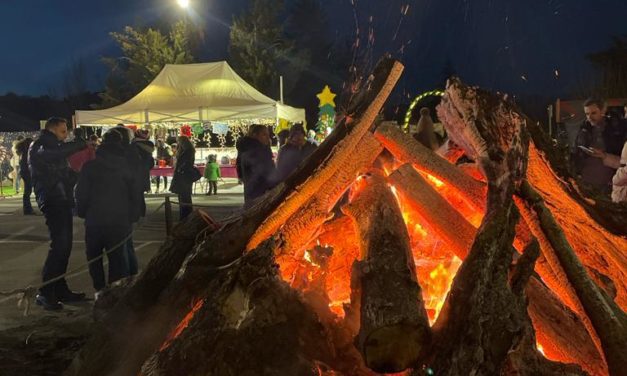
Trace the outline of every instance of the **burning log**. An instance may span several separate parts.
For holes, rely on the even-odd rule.
[[[411,165],[405,164],[390,175],[389,179],[393,187],[403,195],[413,211],[423,218],[431,231],[436,237],[443,240],[451,247],[451,251],[461,259],[465,259],[476,233],[476,229],[456,210],[441,196],[435,190],[421,175],[417,173]]]
[[[606,368],[581,320],[567,307],[562,304],[536,277],[532,276],[526,290],[530,304],[528,310],[541,342],[547,345],[547,351],[553,358],[568,363],[580,363],[591,373],[597,375],[605,374]],[[392,173],[389,178],[391,182],[402,198],[416,214],[423,218],[428,227],[429,231],[444,241],[461,260],[465,259],[476,235],[476,229],[469,223],[447,202],[435,190],[422,176],[413,169],[411,165],[404,165]]]
[[[472,178],[441,157],[412,138],[403,133],[398,127],[391,125],[382,125],[376,129],[375,135],[382,145],[394,155],[394,157],[403,163],[411,163],[417,170],[435,177],[458,192],[475,211],[480,212],[484,212],[485,208],[485,200],[486,188],[484,184]]]
[[[351,127],[346,136],[336,146],[322,163],[318,163],[310,178],[296,189],[294,193],[288,196],[278,207],[262,224],[251,238],[247,246],[248,251],[255,248],[259,243],[273,234],[304,204],[326,184],[333,179],[340,168],[346,165],[360,145],[360,141],[373,124],[387,98],[401,75],[403,67],[400,63],[391,60],[380,63],[373,76],[380,82],[374,82],[370,84],[376,93],[363,114]]]
[[[416,278],[414,261],[409,244],[409,237],[399,208],[381,172],[374,170],[369,174],[360,176],[351,191],[351,203],[342,208],[343,212],[353,219],[362,256],[357,267],[359,271],[360,299],[360,329],[356,341],[367,366],[377,372],[400,372],[415,364],[428,347],[430,339],[430,330],[420,288]]]
[[[521,196],[527,201],[537,214],[539,223],[550,242],[570,282],[574,287],[578,297],[599,338],[611,374],[618,375],[624,371],[624,367],[627,363],[627,319],[627,315],[593,283],[588,274],[570,246],[563,232],[544,203],[541,197],[528,183],[523,183],[520,192]]]
[[[277,252],[282,253],[296,253],[302,250],[305,245],[310,242],[324,222],[329,219],[329,213],[344,193],[356,179],[359,173],[369,168],[383,149],[379,142],[367,131],[359,142],[359,147],[354,150],[350,158],[346,158],[339,162],[339,168],[334,176],[325,183],[323,187],[296,211],[279,230],[280,243]]]
[[[616,287],[617,292],[616,301],[623,310],[627,309],[627,245],[627,238],[612,234],[590,216],[580,201],[572,196],[564,181],[556,176],[539,150],[532,144],[530,148],[528,178],[529,184],[536,190],[551,209],[551,213],[564,232],[566,238],[580,260],[588,267],[594,269],[610,278]],[[601,286],[604,282],[592,275]]]
[[[188,326],[165,348],[153,354],[143,365],[141,374],[145,376],[188,375],[241,375],[262,373],[266,375],[319,375],[319,368],[332,365],[336,369],[342,369],[343,354],[338,354],[327,337],[330,328],[320,321],[316,312],[305,302],[297,291],[292,289],[278,278],[274,257],[274,243],[268,240],[253,252],[246,254],[237,264],[219,271],[208,287],[213,292],[205,297],[202,306],[190,321]],[[346,370],[358,375],[365,374],[365,370],[353,369],[353,364]]]
[[[511,198],[504,202],[499,199],[503,197],[500,189],[493,193],[498,199],[489,204],[489,208],[467,258],[459,269],[441,313],[434,326],[434,358],[428,365],[440,375],[483,374],[499,374],[509,352],[524,332],[525,308],[522,297],[513,293],[508,284],[508,270],[512,260],[511,244],[513,240],[515,223],[517,214]]]

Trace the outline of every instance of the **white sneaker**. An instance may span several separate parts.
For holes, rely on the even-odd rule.
[[[103,294],[103,290],[101,290],[94,293],[94,301],[98,301],[98,300]]]

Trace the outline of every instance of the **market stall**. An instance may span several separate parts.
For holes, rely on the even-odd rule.
[[[167,64],[152,82],[138,94],[125,103],[108,109],[88,111],[76,111],[75,121],[78,126],[90,126],[124,124],[135,124],[147,127],[162,125],[174,125],[187,123],[210,123],[227,124],[240,121],[249,122],[261,122],[275,124],[280,119],[285,119],[291,122],[305,122],[305,110],[288,106],[262,94],[244,80],[224,61],[195,64]]]

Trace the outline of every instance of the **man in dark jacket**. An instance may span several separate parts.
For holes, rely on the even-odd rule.
[[[29,137],[17,142],[15,147],[17,155],[19,156],[19,175],[24,182],[23,197],[23,211],[24,215],[33,215],[34,213],[30,198],[33,190],[31,176],[28,164],[28,151],[33,139]]]
[[[145,214],[146,207],[143,193],[142,172],[142,158],[137,148],[132,145],[133,136],[133,132],[122,124],[118,124],[112,131],[118,132],[122,138],[123,155],[126,161],[126,165],[133,177],[133,187],[135,194],[139,194],[139,198],[131,209],[131,223],[137,223]],[[134,275],[138,274],[138,263],[134,247],[132,236],[127,241],[126,247],[128,267],[130,275]]]
[[[29,167],[38,206],[45,216],[51,240],[50,248],[43,269],[42,275],[44,283],[61,276],[66,272],[72,245],[73,234],[72,209],[74,205],[73,194],[73,188],[76,181],[75,175],[68,165],[67,157],[85,148],[86,142],[80,139],[70,143],[62,143],[67,137],[67,123],[65,119],[53,117],[47,120],[45,127],[38,139],[32,143],[29,152]],[[42,287],[37,298],[37,303],[44,306],[48,310],[58,310],[63,308],[61,302],[68,302],[79,301],[85,299],[85,294],[72,292],[68,287],[65,278],[61,278]]]
[[[271,149],[270,148],[270,137],[268,128],[263,125],[253,125],[250,130],[248,136],[241,138],[237,144],[238,154],[238,173],[244,184],[244,188],[245,208],[250,207],[253,201],[262,195],[276,184],[276,172]]]
[[[138,193],[134,186],[134,178],[127,167],[122,142],[122,138],[118,132],[110,131],[103,136],[103,142],[97,151],[95,159],[86,163],[82,169],[76,191],[77,209],[79,217],[85,218],[85,238],[87,261],[100,257],[105,249],[109,263],[109,284],[128,276],[129,272],[126,245],[131,232],[131,220],[132,208],[137,207]],[[89,269],[96,295],[106,286],[102,259],[89,264]]]
[[[605,193],[609,193],[611,188],[611,180],[617,169],[605,160],[618,159],[626,139],[627,131],[627,124],[624,120],[617,117],[606,116],[606,107],[604,101],[598,99],[590,98],[584,104],[586,119],[577,136],[573,157],[576,173],[580,175],[583,181]]]

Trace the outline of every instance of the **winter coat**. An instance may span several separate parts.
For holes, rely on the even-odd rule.
[[[215,162],[210,162],[206,164],[204,172],[204,178],[208,180],[209,181],[217,181],[221,177],[220,168],[219,164]]]
[[[155,163],[154,159],[152,155],[155,147],[151,141],[147,140],[143,140],[135,138],[131,144],[137,151],[140,158],[138,166],[137,175],[139,180],[138,187],[142,192],[148,192],[151,190],[150,179],[150,171]]]
[[[55,135],[47,130],[43,130],[39,138],[32,143],[29,150],[29,169],[31,174],[33,186],[39,208],[44,212],[48,206],[74,206],[73,189],[76,182],[76,174],[71,170],[67,161],[67,157],[83,149],[87,146],[84,140],[78,140],[73,142],[65,143],[58,141]]]
[[[160,160],[165,160],[166,164],[166,165],[171,166],[172,164],[172,151],[170,146],[164,143],[163,146],[157,147],[157,159]]]
[[[621,167],[618,168],[612,180],[612,193],[611,197],[613,202],[627,202],[627,142],[625,142],[621,154],[620,163]]]
[[[134,219],[135,209],[138,205],[139,193],[134,184],[134,178],[126,165],[126,160],[123,154],[123,146],[114,144],[102,144],[97,151],[95,159],[86,163],[83,167],[75,192],[77,204],[77,210],[79,217],[84,218],[86,226],[130,226]]]
[[[179,155],[178,155],[175,163],[172,181],[170,187],[170,192],[178,194],[186,194],[191,195],[194,182],[190,178],[190,170],[196,168],[194,164],[195,156],[191,151],[186,151]]]
[[[277,161],[277,181],[283,181],[299,166],[302,161],[316,150],[317,146],[307,140],[301,148],[288,143],[282,146],[278,152]]]
[[[242,137],[238,143],[238,174],[243,181],[244,185],[244,194],[245,202],[249,202],[258,197],[262,196],[265,192],[274,187],[276,180],[276,170],[274,165],[272,152],[269,146],[264,145],[256,139],[249,137]]]
[[[80,172],[84,164],[89,161],[94,159],[96,155],[96,150],[94,146],[88,144],[88,147],[68,157],[68,162],[72,170],[76,172]]]

